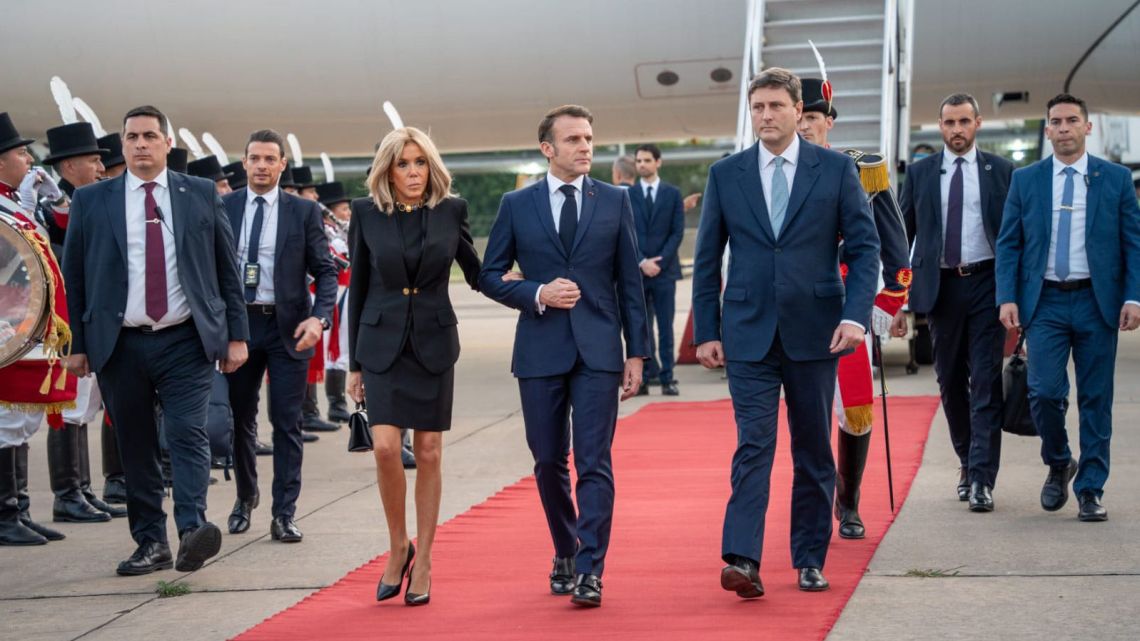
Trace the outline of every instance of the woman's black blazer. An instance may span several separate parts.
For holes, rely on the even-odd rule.
[[[449,298],[448,288],[452,262],[457,260],[469,285],[476,290],[481,265],[470,235],[466,200],[448,197],[423,213],[426,218],[424,244],[418,272],[413,280],[409,280],[404,261],[403,239],[396,216],[406,215],[398,211],[388,215],[377,207],[371,198],[359,198],[351,202],[350,245],[352,266],[348,304],[350,371],[360,371],[361,367],[378,372],[386,371],[403,351],[405,336],[413,341],[415,352],[425,369],[438,375],[456,363],[460,350],[456,317]],[[412,322],[412,332],[405,331],[408,322]]]

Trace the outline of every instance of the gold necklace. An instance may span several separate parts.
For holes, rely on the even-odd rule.
[[[409,213],[423,206],[423,202],[422,200],[416,203],[409,205],[401,202],[397,200],[395,204],[396,209],[402,212]]]

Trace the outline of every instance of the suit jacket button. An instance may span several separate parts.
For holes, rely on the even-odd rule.
[[[777,248],[779,247],[775,248],[774,252],[778,254],[779,253],[781,253],[781,248]]]
[[[117,314],[117,316],[120,320],[121,319],[124,317],[124,313],[121,312]]]
[[[404,296],[408,296],[410,294],[411,290],[408,288],[403,288],[402,293]]]

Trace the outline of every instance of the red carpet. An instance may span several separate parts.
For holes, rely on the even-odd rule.
[[[377,604],[373,595],[387,558],[383,555],[239,636],[238,640],[385,639],[528,639],[549,638],[612,639],[822,639],[833,626],[893,518],[889,509],[881,430],[875,435],[863,488],[862,513],[869,537],[861,541],[833,540],[825,572],[833,587],[828,593],[799,593],[790,561],[788,525],[792,471],[784,412],[774,470],[762,577],[767,595],[747,602],[719,588],[721,524],[729,489],[729,465],[736,438],[729,401],[700,403],[652,404],[619,423],[614,449],[617,498],[612,539],[604,579],[604,604],[600,609],[581,610],[548,593],[547,579],[552,549],[532,477],[521,480],[438,528],[431,606],[409,609],[399,598]],[[928,430],[938,405],[936,397],[891,398],[892,455],[896,500],[901,507],[919,465]]]

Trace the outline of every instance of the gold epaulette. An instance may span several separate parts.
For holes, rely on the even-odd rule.
[[[845,153],[854,159],[859,169],[861,183],[868,194],[875,194],[889,189],[890,183],[890,175],[885,156],[877,153],[866,153],[853,149],[846,149]]]

